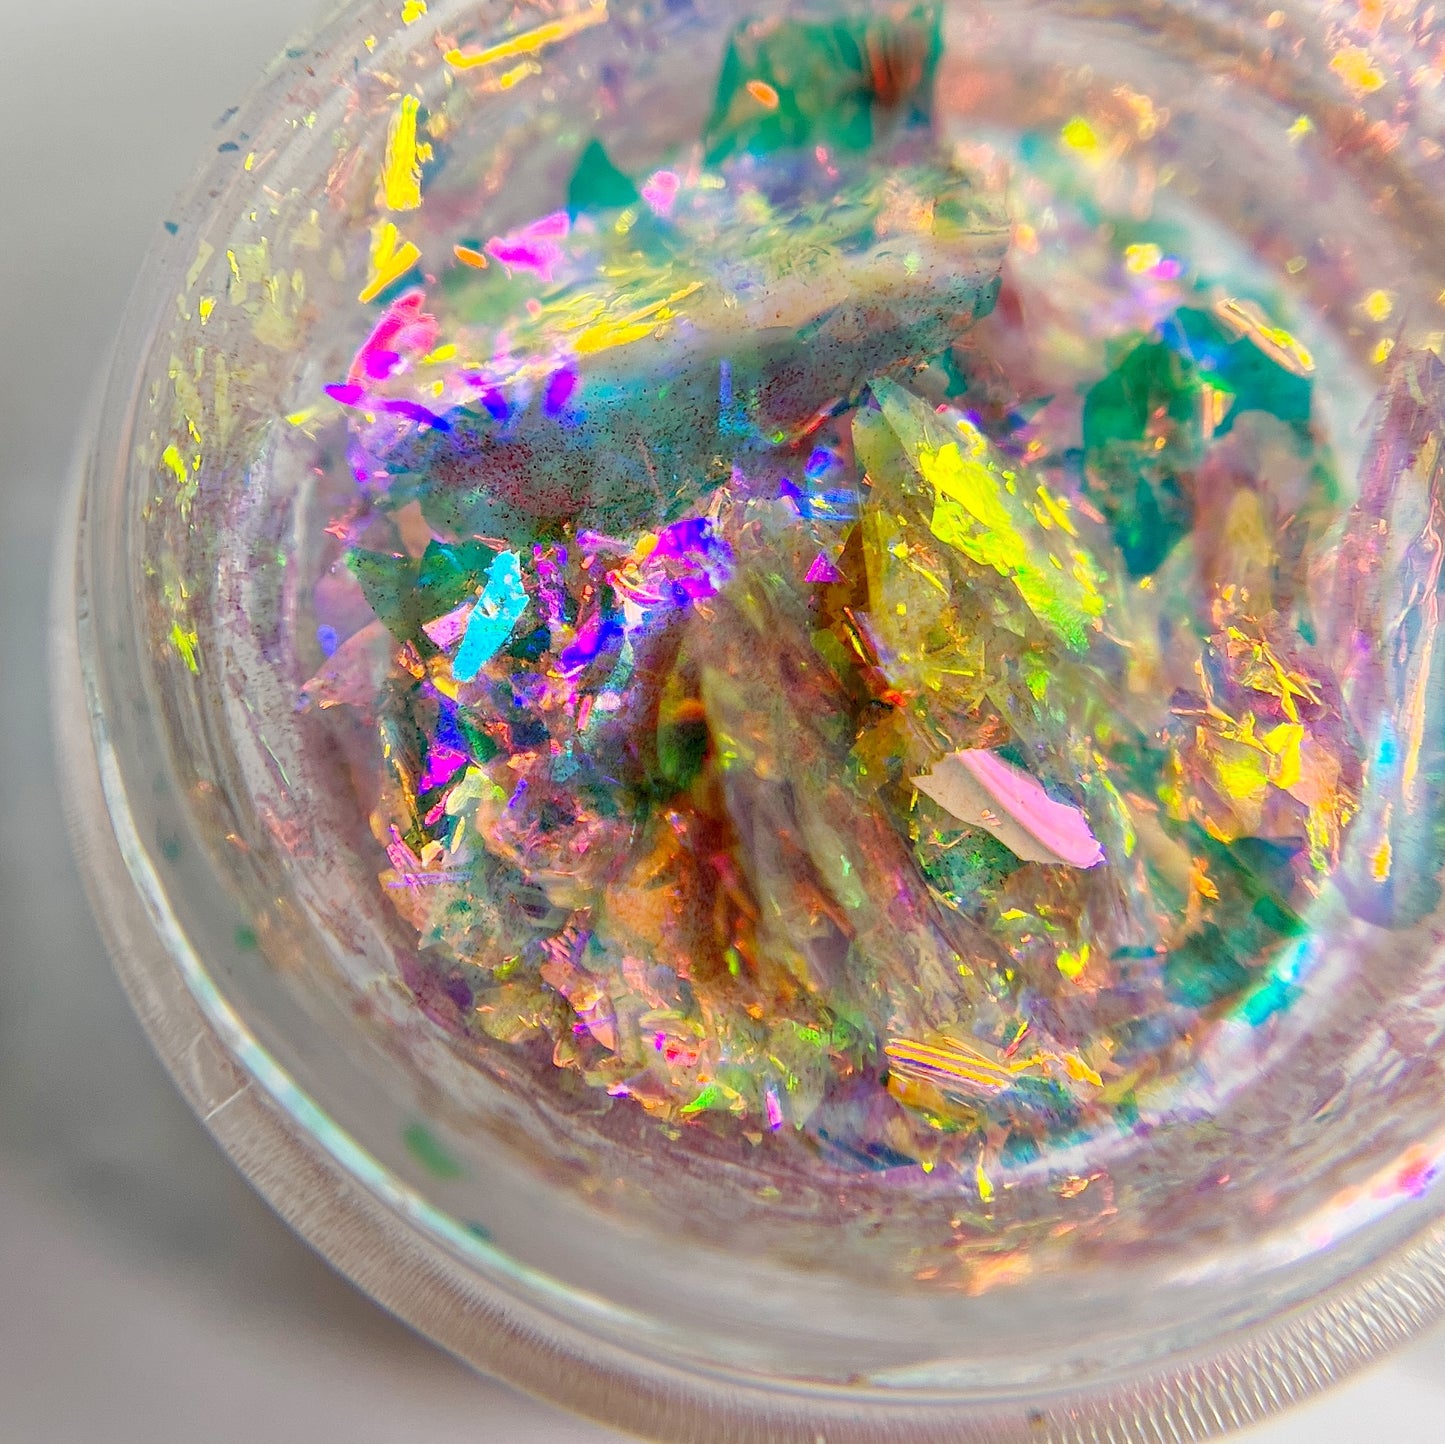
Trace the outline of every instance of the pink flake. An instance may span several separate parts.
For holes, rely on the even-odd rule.
[[[419,791],[428,791],[448,781],[467,763],[468,759],[464,753],[438,744],[432,748],[428,756],[428,765],[420,780]]]
[[[1035,777],[989,750],[965,748],[942,759],[928,775],[913,778],[914,785],[961,821],[986,829],[1024,860],[1091,868],[1105,861],[1103,851],[1080,808],[1052,800]]]
[[[675,173],[664,170],[658,170],[641,187],[641,196],[658,216],[669,216],[673,207],[680,185],[679,177]]]
[[[824,554],[820,553],[810,567],[806,575],[806,582],[817,584],[836,584],[842,580],[842,576],[832,561]]]
[[[366,341],[356,354],[347,377],[348,387],[363,387],[366,383],[387,379],[403,366],[405,361],[418,359],[435,348],[439,335],[439,326],[435,316],[424,311],[425,293],[420,288],[407,291],[389,305]]]
[[[563,259],[564,253],[560,241],[567,236],[570,223],[565,210],[543,217],[506,236],[492,238],[486,244],[486,252],[502,264],[512,269],[534,271],[545,283],[553,280],[554,267]]]
[[[777,1131],[781,1128],[783,1121],[783,1115],[779,1099],[775,1088],[770,1085],[765,1092],[765,1103],[768,1122],[770,1130]]]
[[[423,631],[438,648],[444,651],[448,650],[459,641],[466,628],[474,603],[469,599],[450,612],[423,625]]]

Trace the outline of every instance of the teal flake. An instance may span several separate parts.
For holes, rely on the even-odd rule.
[[[504,551],[498,554],[490,569],[486,585],[471,613],[463,640],[453,662],[453,675],[458,682],[471,682],[507,641],[527,608],[528,600],[522,580],[519,556],[514,552]]]

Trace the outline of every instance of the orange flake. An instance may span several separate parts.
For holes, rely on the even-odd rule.
[[[760,104],[770,111],[778,108],[780,102],[778,93],[775,88],[766,82],[754,79],[747,82],[746,87],[749,94]]]

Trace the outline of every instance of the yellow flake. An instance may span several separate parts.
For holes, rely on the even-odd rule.
[[[1388,360],[1394,349],[1394,340],[1390,338],[1384,338],[1376,345],[1371,354],[1372,364],[1381,365]]]
[[[379,201],[392,211],[405,211],[415,209],[421,205],[421,166],[432,159],[433,151],[429,143],[417,143],[417,122],[420,105],[418,98],[412,95],[403,95],[389,125],[381,176]]]
[[[1060,134],[1061,142],[1068,148],[1080,154],[1092,156],[1098,154],[1103,147],[1096,130],[1084,116],[1075,116],[1062,127]]]
[[[1391,315],[1394,305],[1393,295],[1385,290],[1377,289],[1369,294],[1361,304],[1366,315],[1374,322],[1381,323]]]
[[[1219,901],[1220,894],[1217,886],[1208,875],[1207,866],[1202,857],[1195,857],[1190,864],[1190,882],[1193,889],[1198,896],[1211,901]]]
[[[1370,869],[1374,879],[1381,882],[1386,881],[1390,874],[1392,866],[1393,852],[1391,841],[1388,836],[1383,837],[1371,858]]]
[[[1068,499],[1056,498],[1041,484],[1037,489],[1039,504],[1033,509],[1041,524],[1045,526],[1056,525],[1070,537],[1077,537],[1077,531],[1068,514]]]
[[[662,324],[674,318],[676,314],[672,307],[702,289],[702,282],[695,282],[644,308],[614,319],[597,319],[601,314],[600,307],[577,332],[573,344],[579,356],[630,343],[654,334]]]
[[[1027,539],[1015,524],[1002,497],[999,479],[988,465],[988,444],[982,435],[966,424],[959,430],[968,450],[951,441],[937,450],[925,445],[918,448],[917,465],[921,476],[934,487],[937,499],[931,525],[936,538],[961,550],[972,559],[1011,578],[1031,611],[1061,633],[1073,648],[1083,650],[1088,620],[1102,615],[1105,605],[1087,569],[1070,573],[1063,568],[1042,565],[1032,556]],[[1070,580],[1061,587],[1056,574],[1061,572]]]
[[[178,486],[184,488],[187,484],[189,479],[184,462],[176,446],[172,444],[166,447],[162,457],[162,462],[173,474]]]
[[[456,48],[445,52],[444,60],[456,69],[465,70],[520,56],[532,55],[579,32],[607,22],[608,17],[606,0],[594,0],[585,9],[520,33],[477,52],[467,54]]]
[[[1207,433],[1211,435],[1221,426],[1234,399],[1233,393],[1214,387],[1206,381],[1201,386],[1201,399]]]
[[[957,443],[951,443],[937,450],[926,446],[919,449],[919,471],[939,495],[957,503],[987,530],[998,533],[1008,551],[1023,550],[1022,541],[1006,508],[999,498],[997,480],[984,462],[985,449],[980,443],[981,437],[970,436],[969,453],[967,457]]]
[[[1262,350],[1285,369],[1303,377],[1315,370],[1314,359],[1308,349],[1284,328],[1274,326],[1255,303],[1237,298],[1229,298],[1216,305],[1216,315],[1233,329],[1247,336]]]
[[[193,673],[199,673],[198,656],[198,634],[193,630],[183,629],[178,621],[173,623],[170,633],[170,639],[188,669]]]
[[[363,304],[373,300],[389,286],[401,278],[420,258],[420,251],[416,245],[404,239],[392,221],[382,221],[374,228],[371,255],[371,277],[358,298]]]
[[[509,69],[497,78],[497,86],[503,91],[511,89],[517,84],[530,76],[541,74],[541,66],[532,60],[525,60]]]
[[[1096,1087],[1102,1087],[1103,1083],[1101,1075],[1085,1061],[1076,1054],[1066,1052],[1057,1055],[1057,1060],[1064,1068],[1070,1079],[1076,1082],[1087,1082]]]
[[[1149,243],[1141,243],[1128,246],[1125,251],[1125,264],[1127,269],[1135,274],[1147,274],[1160,264],[1163,258],[1163,252],[1157,244]]]
[[[1229,627],[1227,636],[1230,643],[1247,645],[1251,652],[1251,660],[1242,679],[1250,689],[1278,698],[1288,720],[1294,724],[1300,721],[1297,698],[1318,706],[1320,699],[1312,679],[1284,667],[1266,640],[1252,637],[1234,627]],[[1252,716],[1247,723],[1252,728]]]
[[[1263,736],[1264,745],[1277,760],[1275,772],[1271,780],[1277,788],[1287,791],[1299,782],[1301,774],[1301,747],[1305,737],[1305,728],[1297,723],[1281,723]]]
[[[927,1081],[935,1080],[996,1090],[1007,1087],[1015,1078],[1040,1072],[1042,1060],[1036,1057],[1008,1058],[980,1044],[961,1042],[941,1033],[927,1042],[901,1038],[889,1038],[883,1047],[892,1071]]]
[[[1309,116],[1301,114],[1295,120],[1287,129],[1287,135],[1293,141],[1297,141],[1314,131],[1315,126]]]
[[[428,7],[425,0],[405,0],[401,14],[402,23],[408,27],[420,18],[426,15]]]
[[[1087,967],[1090,956],[1090,945],[1084,942],[1076,952],[1068,950],[1060,951],[1056,961],[1058,971],[1065,977],[1071,980],[1077,979]]]
[[[1242,747],[1215,758],[1215,773],[1222,791],[1233,800],[1246,800],[1259,797],[1268,784],[1267,764],[1258,752]]]
[[[1385,85],[1385,76],[1373,63],[1367,50],[1357,46],[1346,46],[1335,55],[1329,67],[1343,80],[1348,89],[1358,95],[1374,92]]]
[[[985,1171],[982,1159],[980,1159],[976,1171],[976,1185],[980,1201],[986,1204],[990,1202],[994,1196],[995,1190]]]

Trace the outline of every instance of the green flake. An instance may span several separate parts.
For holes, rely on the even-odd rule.
[[[594,137],[581,153],[567,186],[566,209],[572,217],[586,211],[624,208],[636,204],[640,198],[638,189],[634,182],[615,165],[600,142]]]
[[[478,541],[448,544],[432,541],[419,561],[403,554],[357,549],[348,552],[346,562],[374,613],[400,641],[424,641],[423,626],[457,607],[481,588],[498,553]]]
[[[347,552],[346,564],[360,586],[367,602],[375,614],[400,642],[410,640],[419,629],[421,619],[417,615],[417,561],[405,555],[358,549]]]
[[[1250,981],[1250,970],[1239,960],[1221,929],[1212,924],[1207,924],[1171,953],[1164,967],[1163,979],[1166,992],[1172,1002],[1196,1009],[1209,1007],[1242,991]]]
[[[936,845],[919,844],[919,856],[923,872],[931,886],[953,907],[965,910],[978,905],[994,894],[1003,881],[1022,865],[1018,857],[989,833],[974,829],[963,829],[947,835]]]
[[[494,550],[477,541],[449,544],[433,541],[427,547],[419,566],[416,584],[421,596],[421,607],[432,617],[442,615],[456,607],[482,585],[496,556]]]
[[[682,1114],[691,1116],[717,1107],[726,1101],[722,1092],[715,1084],[707,1084],[695,1098],[679,1110]]]
[[[1222,415],[1210,430],[1213,437],[1228,433],[1240,415],[1251,410],[1267,413],[1296,428],[1308,428],[1312,404],[1312,380],[1283,367],[1247,336],[1236,336],[1207,311],[1182,307],[1164,327],[1160,338],[1138,341],[1107,375],[1086,392],[1083,413],[1083,436],[1089,489],[1110,524],[1131,576],[1145,576],[1156,570],[1175,545],[1193,529],[1193,515],[1183,478],[1202,461],[1207,440],[1204,425],[1208,390],[1226,398]]]
[[[476,764],[484,764],[497,756],[499,749],[498,744],[472,720],[465,708],[459,708],[457,714],[458,729],[466,740],[468,753]]]
[[[1197,447],[1199,381],[1194,363],[1162,341],[1143,341],[1131,349],[1116,367],[1086,393],[1083,415],[1083,435],[1086,451],[1096,451],[1115,442],[1141,443],[1161,413],[1186,436],[1191,448]]]
[[[466,1170],[426,1126],[418,1121],[408,1125],[403,1132],[403,1141],[408,1151],[418,1163],[436,1178],[446,1181],[455,1181],[466,1177]]]
[[[1284,899],[1290,885],[1290,849],[1261,838],[1242,837],[1231,844],[1220,843],[1192,824],[1185,830],[1189,843],[1206,857],[1209,874],[1220,894],[1214,913],[1218,921],[1208,922],[1173,951],[1164,967],[1164,986],[1171,1000],[1195,1008],[1208,1007],[1239,994],[1257,978],[1243,959],[1258,958],[1287,939],[1301,935],[1305,925]]]
[[[659,728],[657,741],[659,773],[673,791],[685,791],[702,770],[709,746],[709,730],[704,720],[688,720],[664,724]]]
[[[1155,571],[1176,544],[1193,529],[1192,511],[1180,485],[1180,475],[1196,465],[1202,455],[1201,386],[1193,364],[1164,342],[1146,341],[1133,348],[1122,361],[1085,395],[1083,429],[1088,487],[1110,525],[1130,576],[1145,576]]]

